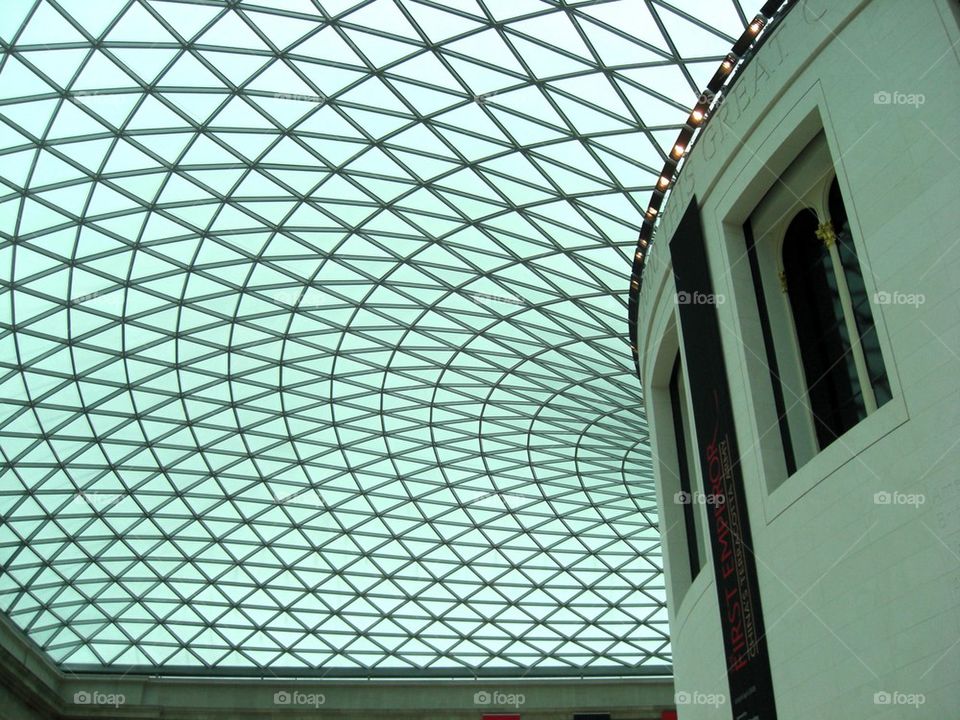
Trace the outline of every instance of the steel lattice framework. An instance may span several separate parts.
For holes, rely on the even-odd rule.
[[[0,451],[0,608],[62,667],[118,671],[397,674],[655,673],[669,670],[669,643],[650,451],[623,320],[630,262],[649,191],[698,92],[754,10],[735,0],[366,0],[4,0],[0,13]]]

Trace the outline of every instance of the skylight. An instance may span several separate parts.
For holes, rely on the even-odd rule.
[[[735,0],[442,0],[314,1],[4,0],[0,15],[0,498],[0,608],[63,668],[130,672],[320,672],[339,675],[640,674],[668,671],[670,655],[659,535],[647,432],[627,339],[626,298],[632,253],[650,192],[687,112],[755,8]]]

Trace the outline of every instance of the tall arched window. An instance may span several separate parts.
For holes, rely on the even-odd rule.
[[[892,398],[892,385],[881,350],[882,326],[875,325],[871,276],[862,273],[869,268],[868,257],[858,257],[851,221],[825,135],[820,133],[801,151],[751,213],[743,228],[758,310],[757,317],[771,382],[772,399],[783,455],[783,468],[771,466],[767,487],[776,487],[837,439]]]
[[[837,178],[834,178],[830,188],[828,204],[831,222],[836,236],[836,246],[846,282],[856,329],[865,366],[868,384],[873,393],[875,405],[879,407],[889,400],[892,396],[870,303],[853,240],[845,206]]]
[[[834,261],[828,247],[818,236],[820,225],[817,214],[806,208],[798,213],[788,227],[783,246],[783,261],[784,275],[806,383],[809,404],[819,447],[822,449],[867,415],[852,348]],[[788,404],[797,400],[786,398]]]

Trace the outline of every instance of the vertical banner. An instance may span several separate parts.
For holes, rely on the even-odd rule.
[[[676,283],[678,309],[695,429],[695,438],[704,484],[703,492],[713,499],[707,506],[709,531],[725,652],[733,720],[775,720],[776,712],[751,534],[726,371],[722,350],[717,303],[709,270],[699,208],[694,197],[669,243]]]

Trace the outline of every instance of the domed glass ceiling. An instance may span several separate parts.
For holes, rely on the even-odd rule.
[[[2,0],[0,84],[0,608],[63,668],[125,671],[380,674],[638,674],[669,671],[670,654],[650,452],[627,337],[625,301],[631,258],[647,197],[687,111],[754,9],[734,0],[372,0],[196,0]]]

